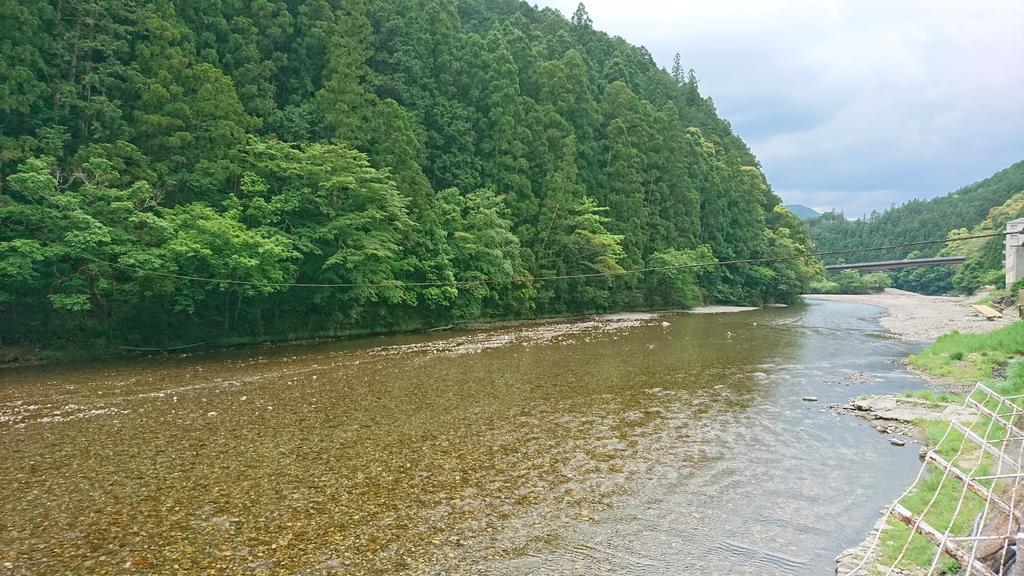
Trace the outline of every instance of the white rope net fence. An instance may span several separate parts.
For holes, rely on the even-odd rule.
[[[1017,563],[1018,542],[1024,551],[1024,536],[1021,532],[1022,510],[1024,506],[1024,423],[1017,424],[1024,413],[1024,396],[1005,397],[979,383],[966,397],[933,447],[928,451],[917,477],[904,493],[887,508],[886,517],[857,565],[839,570],[846,576],[882,575],[886,576],[962,574],[969,576],[1024,576],[1024,559]]]

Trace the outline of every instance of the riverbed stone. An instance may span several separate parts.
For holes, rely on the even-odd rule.
[[[867,420],[872,427],[881,434],[896,434],[925,441],[925,432],[916,422],[923,420],[951,421],[954,417],[963,424],[969,426],[977,419],[977,413],[965,412],[962,404],[942,404],[918,398],[896,395],[885,395],[881,396],[864,396],[854,399],[836,411],[843,413],[852,414]]]
[[[937,405],[925,400],[909,397],[887,395],[885,396],[871,396],[854,399],[847,405],[847,409],[857,412],[866,412],[870,414],[872,419],[878,421],[894,421],[908,423],[912,423],[920,419],[950,421],[961,409],[961,405],[943,404]],[[967,424],[973,421],[974,416],[970,414],[961,414],[958,420],[962,423]]]

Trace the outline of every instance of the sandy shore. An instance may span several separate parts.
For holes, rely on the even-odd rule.
[[[980,333],[987,332],[1000,328],[1013,322],[1015,318],[1007,317],[993,321],[986,320],[980,313],[969,307],[971,297],[927,296],[895,289],[887,289],[883,293],[868,295],[804,295],[804,299],[863,303],[877,306],[885,309],[888,313],[880,319],[881,325],[901,339],[912,341],[931,341],[946,333],[956,330],[965,333]]]

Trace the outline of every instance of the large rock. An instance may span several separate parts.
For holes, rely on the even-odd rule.
[[[868,396],[852,400],[846,407],[851,411],[868,414],[872,420],[883,420],[912,423],[919,419],[948,421],[962,411],[962,404],[937,404],[922,399],[899,396],[886,395],[884,396]],[[974,414],[966,411],[960,414],[959,420],[964,423],[968,423],[974,420]]]
[[[963,410],[962,404],[937,403],[922,399],[895,395],[858,397],[839,409],[844,412],[850,413],[865,419],[878,431],[883,434],[897,434],[909,436],[926,441],[925,431],[916,424],[919,420],[949,421],[956,417],[958,421],[968,426],[976,420],[976,414],[968,410]]]

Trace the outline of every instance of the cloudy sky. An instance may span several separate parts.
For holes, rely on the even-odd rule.
[[[670,67],[675,52],[681,53],[685,68],[695,68],[703,93],[712,96],[719,111],[755,152],[775,190],[789,203],[800,203],[819,209],[840,208],[851,218],[912,199],[941,195],[981,179],[1024,158],[1024,0],[953,1],[949,0],[686,0],[671,2],[648,0],[590,0],[585,3],[596,28],[647,47],[662,67]],[[537,2],[571,16],[579,0],[541,0]]]

